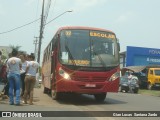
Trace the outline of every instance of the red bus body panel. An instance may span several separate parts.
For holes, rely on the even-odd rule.
[[[85,71],[71,70],[64,68],[66,72],[70,74],[71,80],[67,80],[62,77],[61,76],[57,74],[56,79],[56,91],[59,92],[70,92],[86,94],[107,93],[105,92],[118,92],[119,84],[119,78],[113,81],[109,81],[110,77],[116,72],[119,70],[119,67],[116,68],[109,71],[102,72]],[[54,85],[54,84],[55,83],[51,84]],[[58,66],[57,68],[59,68]]]

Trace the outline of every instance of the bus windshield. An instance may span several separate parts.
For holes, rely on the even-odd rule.
[[[117,49],[117,41],[115,36],[113,33],[101,31],[87,30],[62,30],[60,34],[60,42],[59,59],[62,64],[71,65],[81,66],[94,67],[101,67],[114,66],[118,65],[119,61],[118,56],[119,51]]]

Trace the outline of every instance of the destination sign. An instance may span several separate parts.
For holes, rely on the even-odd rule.
[[[90,36],[98,37],[107,38],[115,39],[115,35],[108,33],[94,32],[90,32]]]
[[[76,65],[88,65],[90,62],[87,60],[73,60]],[[69,60],[70,65],[72,62],[72,60]]]

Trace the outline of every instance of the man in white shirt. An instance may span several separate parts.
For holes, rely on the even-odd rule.
[[[22,90],[21,95],[22,97],[24,95],[25,87],[25,82],[24,82],[26,71],[27,63],[26,58],[26,54],[23,53],[19,55],[20,60],[21,58],[22,64],[22,68],[20,72],[21,82],[21,86]]]
[[[29,58],[30,60],[27,64],[26,73],[25,82],[25,86],[24,99],[24,103],[27,104],[27,96],[28,92],[30,96],[29,104],[32,105],[33,103],[33,91],[36,80],[36,74],[38,71],[39,66],[38,62],[34,61],[35,58],[34,55],[30,55]]]
[[[14,88],[16,92],[16,99],[15,103],[16,105],[20,105],[20,74],[21,64],[21,60],[18,58],[17,57],[18,51],[14,49],[13,49],[12,53],[12,57],[8,59],[7,64],[8,70],[9,70],[8,74],[9,86],[9,101],[10,105],[13,105],[14,103]]]

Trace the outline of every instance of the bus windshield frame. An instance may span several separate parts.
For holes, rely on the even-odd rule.
[[[114,33],[105,31],[89,30],[77,30],[73,29],[69,30],[68,29],[66,30],[62,30],[60,33],[60,41],[59,50],[58,55],[59,53],[59,58],[58,58],[61,64],[66,65],[78,66],[83,67],[101,67],[105,68],[109,66],[110,67],[119,65],[119,53],[116,36],[115,35]]]

